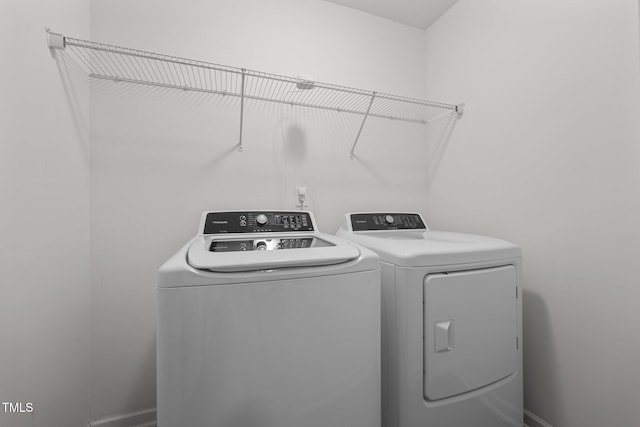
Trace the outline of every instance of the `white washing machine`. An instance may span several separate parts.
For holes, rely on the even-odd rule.
[[[428,230],[420,215],[415,213],[347,213],[345,222],[337,234],[373,250],[381,256],[382,291],[382,367],[383,427],[494,427],[523,426],[523,408],[521,300],[520,284],[521,252],[518,247],[506,241],[481,236]]]
[[[378,256],[369,250],[334,236],[319,233],[310,212],[243,212],[205,212],[202,216],[198,234],[160,268],[158,282],[157,365],[157,414],[159,427],[379,427],[381,420],[380,375],[380,274]]]

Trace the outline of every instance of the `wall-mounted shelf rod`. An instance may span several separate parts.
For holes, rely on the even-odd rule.
[[[244,119],[244,106],[247,100],[279,103],[299,107],[313,108],[363,116],[351,152],[352,156],[363,131],[365,123],[370,118],[386,119],[419,124],[427,124],[443,115],[454,113],[462,114],[462,106],[399,96],[319,82],[303,80],[297,78],[183,58],[67,37],[47,30],[50,50],[63,50],[65,55],[71,56],[87,70],[87,74],[92,78],[214,94],[218,95],[238,97],[240,101],[240,133],[237,148],[242,151],[242,138]]]
[[[355,149],[361,134],[366,121],[369,115],[372,106],[376,96],[376,92],[372,92],[371,99],[367,108],[367,110],[363,118],[359,129],[354,142],[351,149],[350,154],[351,159],[353,159]]]
[[[239,136],[238,151],[242,151],[242,140],[243,128],[244,110],[245,88],[245,69],[242,69],[241,89],[241,93],[240,98],[241,96],[240,113],[240,123]]]

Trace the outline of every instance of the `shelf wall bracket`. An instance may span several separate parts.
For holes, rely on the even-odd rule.
[[[375,90],[372,94],[367,110],[364,116],[359,129],[352,147],[350,153],[350,159],[353,160],[354,156],[354,152],[359,139],[367,119],[371,110],[371,108],[376,96]]]
[[[65,37],[61,34],[56,33],[52,32],[49,28],[44,28],[47,33],[47,40],[48,46],[52,54],[53,54],[55,50],[64,49],[65,47]]]
[[[243,150],[242,144],[243,140],[243,121],[244,109],[245,89],[246,69],[242,68],[241,71],[241,78],[240,111],[240,122],[239,137],[239,141],[237,151],[242,152]]]

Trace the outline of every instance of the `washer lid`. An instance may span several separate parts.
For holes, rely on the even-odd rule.
[[[296,235],[268,236],[260,235],[243,236],[242,238],[213,238],[209,236],[200,236],[192,243],[187,252],[187,263],[195,269],[219,272],[237,272],[281,269],[286,268],[320,266],[339,264],[353,260],[360,256],[360,252],[356,245],[351,244],[327,235],[315,233],[306,236]]]

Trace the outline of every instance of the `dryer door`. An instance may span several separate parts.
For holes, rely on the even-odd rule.
[[[424,281],[424,395],[427,400],[434,401],[465,393],[496,382],[514,373],[517,368],[517,273],[513,265],[499,267],[448,273],[428,274]]]

